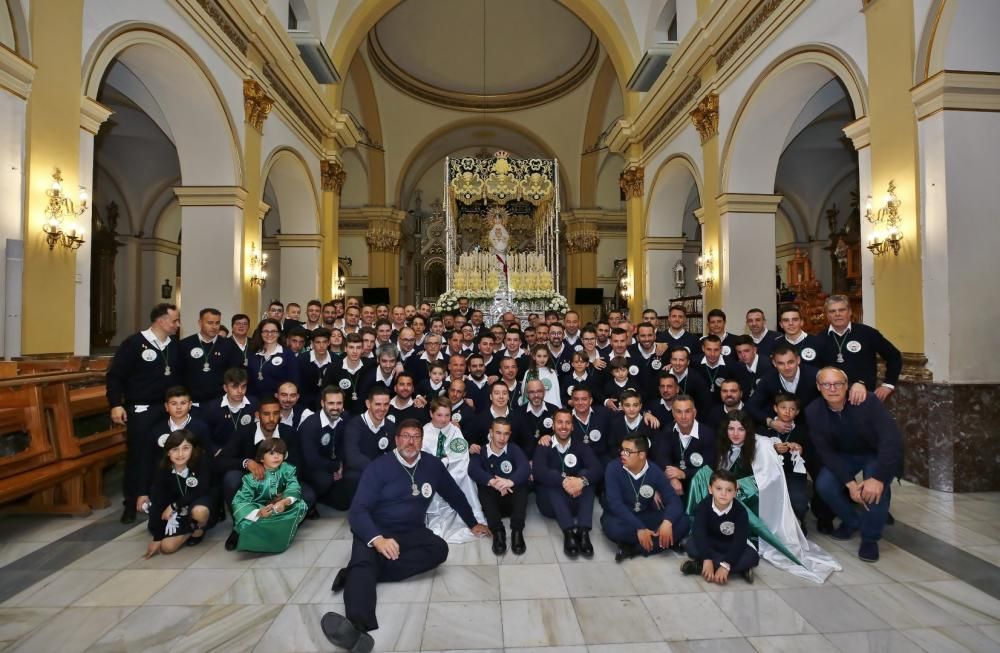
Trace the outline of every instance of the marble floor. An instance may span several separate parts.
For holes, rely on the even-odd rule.
[[[880,562],[868,565],[856,557],[857,540],[843,544],[821,536],[814,538],[845,566],[822,587],[763,564],[752,586],[738,578],[722,589],[679,573],[680,558],[673,554],[615,564],[611,545],[596,530],[594,560],[568,560],[561,551],[561,533],[532,509],[526,531],[528,552],[523,556],[494,557],[488,540],[454,547],[446,564],[433,572],[400,584],[379,586],[379,630],[373,633],[378,651],[506,650],[578,653],[790,651],[901,652],[1000,651],[1000,537],[995,526],[1000,518],[1000,493],[950,495],[906,484],[894,487],[892,510],[898,524],[887,529]],[[85,519],[22,517],[0,517],[0,651],[57,652],[261,651],[267,653],[333,651],[318,627],[323,612],[342,609],[341,596],[329,592],[334,574],[349,559],[350,534],[343,515],[327,510],[321,520],[305,522],[290,550],[275,556],[228,553],[223,547],[227,523],[214,530],[201,545],[149,560],[142,559],[148,537],[144,524],[124,528],[110,508]]]

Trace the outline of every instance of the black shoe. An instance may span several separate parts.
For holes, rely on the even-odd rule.
[[[627,559],[635,557],[639,554],[639,548],[632,544],[623,543],[619,545],[615,555],[615,562],[619,563]]]
[[[499,529],[493,532],[492,551],[494,555],[501,556],[505,554],[507,550],[506,531],[502,529]]]
[[[700,574],[701,570],[701,565],[698,561],[689,559],[684,562],[681,566],[681,573],[684,575],[696,575]]]
[[[374,640],[368,633],[358,628],[345,617],[333,612],[328,612],[321,618],[321,627],[324,634],[331,643],[340,648],[346,649],[352,653],[370,653],[374,646]]]
[[[341,592],[346,586],[348,568],[345,567],[340,569],[336,575],[331,588],[331,592],[337,593]]]
[[[516,555],[523,555],[526,551],[526,545],[522,530],[511,530],[511,551]]]
[[[305,517],[305,519],[311,520],[315,520],[320,518],[320,514],[316,507],[312,506],[308,511]]]
[[[137,512],[134,506],[134,500],[131,504],[125,505],[119,521],[123,524],[132,524],[136,522]]]
[[[590,540],[589,533],[589,529],[577,529],[577,537],[579,552],[585,557],[592,557],[594,554],[594,549]]]
[[[195,546],[201,543],[205,536],[204,530],[200,529],[198,530],[202,530],[202,534],[197,536],[193,534],[188,538],[186,542],[186,546]]]
[[[833,522],[828,520],[823,520],[821,521],[817,521],[817,531],[822,534],[827,535],[831,535],[834,530]]]
[[[850,527],[845,524],[841,523],[837,528],[831,531],[830,536],[834,539],[844,541],[850,540],[851,538],[858,529]]]
[[[234,529],[228,537],[226,541],[224,546],[226,551],[234,551],[237,547],[239,540],[239,535]]]
[[[865,562],[877,562],[879,559],[879,547],[877,541],[867,540],[863,540],[859,548],[858,557]]]
[[[575,558],[579,554],[579,550],[576,537],[573,529],[564,530],[564,552],[568,557]]]
[[[748,584],[754,584],[754,573],[753,568],[751,568],[741,573],[742,576]]]

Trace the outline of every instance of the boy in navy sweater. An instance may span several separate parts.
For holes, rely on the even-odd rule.
[[[682,564],[681,570],[684,575],[700,574],[709,583],[726,584],[731,573],[741,573],[748,583],[753,583],[753,569],[759,562],[758,552],[747,542],[750,534],[749,519],[746,509],[736,499],[737,483],[735,478],[728,470],[715,470],[710,478],[709,495],[695,509],[692,534],[687,543],[687,552],[691,559]]]
[[[689,521],[681,503],[663,472],[647,460],[649,444],[643,435],[629,434],[622,439],[619,459],[608,462],[605,472],[605,509],[601,518],[601,525],[606,535],[619,546],[615,558],[617,562],[641,553],[650,554],[664,551],[687,536]],[[655,501],[658,493],[663,507]]]
[[[472,455],[469,462],[468,473],[478,487],[478,496],[493,537],[492,551],[496,555],[503,555],[507,550],[506,535],[502,519],[505,514],[510,516],[511,530],[511,550],[516,555],[524,554],[526,548],[523,532],[525,520],[529,487],[530,466],[527,458],[519,447],[510,441],[512,432],[511,423],[503,417],[493,419],[488,436],[488,443],[477,453]]]

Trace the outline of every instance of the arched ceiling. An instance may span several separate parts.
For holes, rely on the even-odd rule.
[[[553,99],[569,91],[586,78],[597,62],[599,45],[592,31],[570,11],[554,0],[405,0],[381,19],[369,35],[369,55],[382,76],[398,88],[425,101],[456,108],[481,109],[484,105],[494,110],[524,107]]]

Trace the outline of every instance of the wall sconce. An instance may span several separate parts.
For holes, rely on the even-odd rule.
[[[632,285],[628,276],[622,276],[619,282],[619,292],[622,300],[628,303],[632,297]]]
[[[867,247],[876,257],[885,254],[891,249],[894,255],[898,255],[903,235],[899,227],[901,220],[898,212],[901,202],[896,195],[894,181],[890,181],[887,194],[884,199],[884,205],[873,213],[872,198],[869,194],[867,199],[865,217],[867,221],[873,225],[873,232],[867,242]]]
[[[56,168],[52,176],[53,180],[51,187],[45,191],[49,201],[44,212],[48,219],[42,227],[48,245],[51,251],[57,243],[71,250],[77,250],[85,241],[83,237],[84,229],[76,222],[76,218],[84,214],[88,206],[88,197],[85,189],[80,186],[77,204],[70,198],[63,194],[62,185],[62,178],[60,169]],[[68,218],[70,222],[65,223]]]
[[[340,300],[344,299],[345,295],[345,282],[344,278],[338,276],[334,281],[333,285],[332,294],[332,299],[336,300]]]
[[[714,286],[714,255],[711,249],[706,253],[697,258],[696,263],[698,270],[696,280],[700,289],[704,289],[706,287],[710,288]]]
[[[266,281],[267,275],[266,269],[268,261],[268,255],[257,251],[255,243],[251,243],[250,261],[249,270],[249,282],[251,286],[262,287]]]

